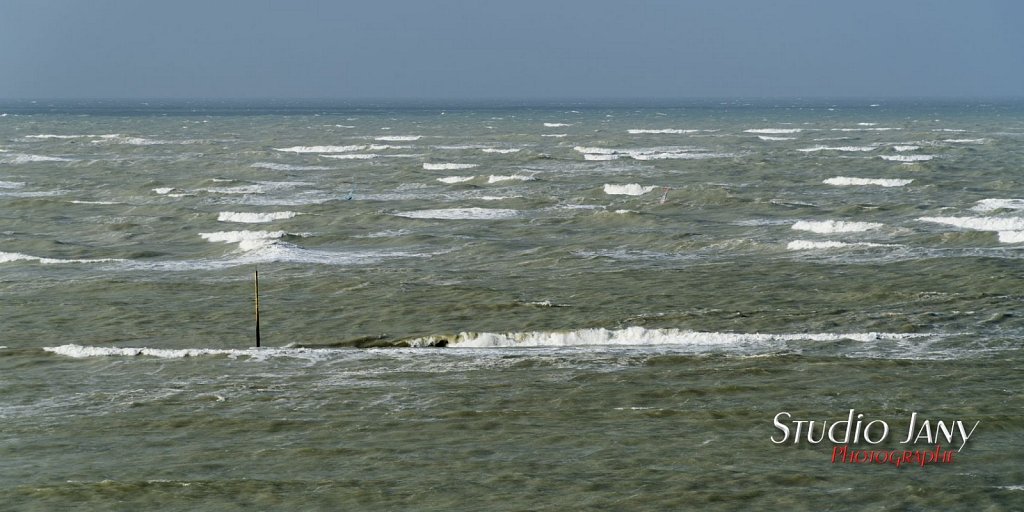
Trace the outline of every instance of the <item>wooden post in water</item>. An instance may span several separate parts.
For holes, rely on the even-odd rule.
[[[256,347],[261,347],[260,326],[260,319],[259,296],[258,267],[254,275],[254,281],[255,289],[254,287],[255,301],[255,329]]]

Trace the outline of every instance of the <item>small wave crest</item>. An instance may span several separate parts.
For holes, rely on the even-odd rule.
[[[910,179],[875,179],[863,178],[845,177],[839,176],[824,180],[823,183],[836,186],[867,186],[871,185],[885,187],[901,187],[909,184],[914,180]]]
[[[932,155],[879,155],[879,157],[885,160],[906,163],[922,162],[931,160],[935,157]]]
[[[828,220],[826,221],[799,221],[792,225],[792,229],[812,232],[822,234],[861,232],[882,228],[883,224],[878,223],[843,221]]]
[[[496,220],[516,218],[521,216],[521,211],[512,209],[503,209],[471,207],[464,208],[435,209],[397,212],[393,215],[406,218],[423,219],[462,220]]]
[[[342,146],[332,145],[327,145],[323,146],[294,146],[286,148],[275,148],[276,151],[284,152],[305,153],[341,153],[365,150],[368,146],[364,145],[346,145]]]
[[[257,213],[247,212],[220,212],[217,220],[221,222],[250,223],[265,223],[280,220],[289,219],[295,217],[299,213],[288,211],[282,212]]]
[[[0,252],[0,263],[10,263],[19,261],[36,262],[46,265],[57,264],[72,264],[95,263],[104,263],[121,262],[126,260],[109,258],[97,259],[65,259],[41,257],[18,253]]]
[[[745,133],[760,134],[765,134],[769,135],[776,134],[794,134],[799,133],[803,131],[803,129],[797,128],[762,128],[760,129],[750,129],[744,130]]]
[[[653,190],[658,187],[654,185],[649,186],[645,186],[635,183],[622,185],[610,184],[605,184],[603,189],[606,194],[613,195],[624,195],[637,196],[645,194]]]
[[[466,182],[475,179],[475,176],[449,176],[437,178],[437,181],[444,183],[450,184]]]
[[[975,206],[971,208],[973,211],[984,212],[989,212],[1002,209],[1019,210],[1024,209],[1024,199],[984,199],[977,202]]]
[[[477,167],[477,164],[449,163],[423,163],[422,166],[424,170],[460,170],[471,169]]]
[[[572,347],[589,346],[671,346],[692,348],[696,350],[803,341],[832,342],[844,340],[863,342],[910,339],[927,335],[871,332],[861,333],[827,333],[781,334],[704,332],[674,329],[649,329],[635,326],[621,329],[594,328],[565,331],[546,331],[499,333],[484,333],[464,332],[451,336],[432,336],[408,340],[409,344],[417,347],[438,346],[440,341],[445,341],[448,347],[467,348]]]

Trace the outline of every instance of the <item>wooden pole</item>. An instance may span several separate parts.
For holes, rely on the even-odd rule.
[[[255,296],[255,329],[256,347],[261,347],[260,324],[259,290],[258,273],[258,268],[257,268],[254,275],[254,284],[255,286],[254,290]]]

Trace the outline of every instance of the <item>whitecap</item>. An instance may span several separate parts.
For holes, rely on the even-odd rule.
[[[846,333],[809,333],[787,334],[703,332],[675,329],[649,329],[635,326],[621,329],[594,328],[565,331],[546,331],[495,333],[462,332],[452,336],[432,336],[407,340],[411,346],[435,346],[441,338],[448,342],[447,347],[462,348],[566,347],[585,346],[667,346],[686,347],[700,351],[710,349],[777,343],[809,341],[816,342],[834,342],[846,340],[864,342],[913,339],[928,336],[923,334],[886,333],[878,332]]]
[[[920,149],[920,146],[916,145],[894,145],[892,148],[894,151],[901,152],[915,151]]]
[[[477,167],[477,164],[448,163],[423,163],[422,165],[424,170],[458,170],[471,169]]]
[[[9,189],[22,188],[26,185],[24,182],[20,182],[0,181],[0,189]]]
[[[378,154],[356,153],[351,153],[349,154],[325,154],[319,155],[320,157],[339,160],[368,160],[377,158],[382,156]]]
[[[658,187],[653,185],[649,186],[645,186],[635,183],[622,185],[610,184],[605,184],[603,189],[606,194],[613,195],[626,195],[637,196],[645,194],[653,190]]]
[[[944,139],[943,142],[950,143],[973,144],[983,144],[987,141],[981,137],[977,139]]]
[[[797,128],[765,128],[761,129],[750,129],[744,130],[745,133],[760,134],[792,134],[799,133],[803,131],[803,129]]]
[[[522,150],[519,148],[482,148],[481,151],[486,153],[507,154],[516,153]]]
[[[0,163],[11,164],[24,164],[31,163],[54,162],[70,162],[74,161],[73,159],[41,155],[29,154],[8,153],[0,156]]]
[[[975,206],[970,209],[980,212],[988,212],[1003,209],[1021,210],[1024,209],[1024,199],[984,199],[977,202]]]
[[[883,227],[883,224],[877,223],[861,222],[826,220],[828,221],[797,221],[790,229],[808,231],[823,234],[861,232],[877,229]]]
[[[266,162],[258,162],[251,165],[252,168],[262,168],[279,171],[303,171],[326,170],[330,170],[330,167],[322,166],[310,166],[294,165]]]
[[[366,149],[366,145],[346,145],[344,146],[296,146],[285,148],[275,148],[276,151],[284,152],[305,153],[339,153],[359,151]]]
[[[898,247],[894,245],[861,242],[855,243],[851,243],[835,241],[819,241],[795,240],[787,243],[787,249],[795,251],[837,249],[855,247]]]
[[[467,220],[498,220],[516,218],[521,216],[521,211],[510,209],[495,209],[487,208],[471,207],[469,208],[459,208],[437,209],[397,212],[394,215],[401,217],[420,219]]]
[[[404,136],[379,136],[374,139],[378,141],[392,142],[396,142],[415,141],[419,140],[423,136],[415,135],[408,135]]]
[[[564,138],[568,136],[568,134],[542,134],[541,137],[554,138]]]
[[[629,129],[626,131],[630,134],[686,134],[699,133],[701,130],[691,129],[683,130],[685,129]]]
[[[932,155],[879,155],[879,157],[885,160],[907,163],[929,161],[935,157]]]
[[[998,232],[998,242],[1005,243],[1009,243],[1013,244],[1024,243],[1024,231],[1002,231]]]
[[[796,140],[795,138],[791,137],[764,136],[758,136],[759,139],[765,141],[789,141]]]
[[[553,127],[567,127],[572,126],[572,124],[564,123],[556,123],[545,122],[543,125],[550,128]]]
[[[40,257],[19,253],[0,252],[0,263],[7,263],[19,261],[34,261],[43,264],[71,264],[94,263],[101,263],[120,262],[126,260],[109,258],[95,259],[64,259]]]
[[[824,180],[823,183],[838,186],[865,186],[872,185],[886,187],[898,187],[907,185],[913,181],[912,179],[873,179],[865,178],[845,177],[839,176]]]
[[[446,177],[437,178],[437,181],[450,184],[465,182],[473,180],[476,176],[448,176]]]
[[[287,219],[295,217],[299,213],[288,211],[281,212],[258,213],[244,212],[220,212],[217,220],[221,222],[250,223],[264,223]]]
[[[918,221],[942,224],[960,228],[981,231],[1020,231],[1024,230],[1024,218],[1016,217],[1008,217],[1004,218],[992,217],[920,217]]]
[[[512,175],[493,175],[489,176],[488,183],[493,183],[505,181],[535,181],[536,179],[533,175],[515,174]]]
[[[820,145],[815,147],[798,149],[798,151],[805,152],[833,151],[842,152],[868,152],[877,149],[873,146],[824,146]]]
[[[611,161],[619,159],[621,155],[615,154],[592,154],[588,153],[583,155],[584,160],[591,161]]]
[[[152,191],[160,195],[167,195],[176,189],[173,187],[159,187],[157,188],[152,189]]]
[[[199,233],[200,237],[210,242],[240,243],[245,241],[278,239],[287,236],[286,231],[258,231],[243,230],[239,231],[225,231],[205,233]]]

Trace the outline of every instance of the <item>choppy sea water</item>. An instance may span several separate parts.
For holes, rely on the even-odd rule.
[[[691,103],[678,105],[392,106],[329,104],[11,103],[0,105],[0,370],[0,501],[17,510],[45,510],[74,505],[94,510],[389,509],[425,510],[710,509],[1018,509],[1024,506],[1024,473],[1021,469],[1021,258],[1024,254],[1024,104],[1009,102],[878,102]],[[846,419],[849,409],[893,426],[892,442],[879,447],[926,449],[929,444],[901,445],[910,416],[978,425],[952,463],[914,466],[833,463],[833,442],[773,443],[775,415],[829,422]],[[262,344],[253,350],[253,272],[259,268]]]

